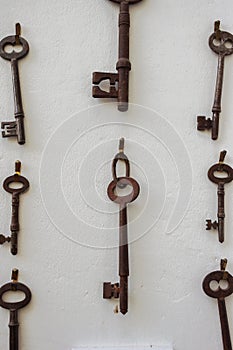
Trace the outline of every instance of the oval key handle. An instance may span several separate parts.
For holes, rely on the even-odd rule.
[[[219,36],[217,39],[217,33],[215,32],[210,36],[209,41],[209,45],[212,50],[213,51],[217,54],[226,55],[231,55],[233,52],[233,35],[227,32],[223,31],[219,31],[218,36]],[[227,47],[227,43],[229,43],[231,47]],[[219,45],[216,45],[215,42],[219,42]]]
[[[28,54],[29,50],[29,45],[27,41],[23,38],[19,36],[18,39],[19,44],[22,45],[22,51],[18,52],[15,52],[14,49],[11,53],[7,53],[4,48],[8,45],[14,46],[17,44],[15,35],[13,35],[5,38],[0,41],[0,56],[4,59],[11,61],[11,60],[16,59],[18,60],[24,57]]]
[[[12,194],[20,194],[26,191],[29,187],[29,181],[24,177],[20,175],[16,174],[11,176],[10,176],[4,180],[3,184],[3,188],[8,192]],[[13,183],[19,183],[23,185],[22,187],[18,188],[13,188],[9,186]]]
[[[119,177],[116,182],[113,180],[109,185],[107,191],[109,198],[114,202],[121,205],[124,205],[132,202],[138,197],[140,190],[139,183],[138,185],[137,181],[132,178],[128,177]],[[116,187],[126,186],[129,185],[133,188],[130,194],[123,196],[119,196],[115,194]]]
[[[31,298],[31,292],[29,288],[25,285],[21,283],[17,282],[15,283],[11,282],[4,285],[0,288],[0,306],[6,309],[12,310],[16,310],[20,309],[24,307],[30,302]],[[14,292],[20,291],[24,293],[25,294],[25,298],[21,301],[17,302],[6,302],[3,300],[3,296],[6,292],[10,292],[8,291],[16,291]]]
[[[134,4],[139,2],[143,0],[109,0],[116,3],[118,3],[125,2],[130,4]]]
[[[203,281],[203,282],[202,286],[205,293],[210,297],[219,299],[221,298],[225,298],[233,293],[233,279],[232,275],[225,271],[214,271],[207,275]],[[217,290],[212,290],[210,287],[210,283],[213,281],[219,282],[222,280],[226,280],[228,283],[228,288],[224,289],[223,289],[219,286]]]
[[[225,164],[219,164],[219,163],[214,165],[209,169],[208,174],[208,178],[213,182],[217,184],[221,183],[220,182],[224,183],[228,183],[232,181],[233,179],[233,170],[229,165]],[[225,177],[218,177],[214,175],[215,172],[220,172],[225,173],[228,175]]]

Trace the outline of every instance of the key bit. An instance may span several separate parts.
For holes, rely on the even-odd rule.
[[[207,219],[206,222],[206,230],[217,229],[218,229],[218,225],[217,221],[212,222],[211,220]]]

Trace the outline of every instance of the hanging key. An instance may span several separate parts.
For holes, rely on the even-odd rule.
[[[212,129],[212,139],[215,140],[218,138],[219,126],[219,119],[221,111],[221,103],[223,83],[224,68],[224,64],[225,56],[233,54],[233,35],[227,32],[220,30],[220,21],[215,21],[215,29],[214,33],[210,36],[209,41],[209,45],[212,51],[214,51],[218,56],[218,63],[216,84],[214,102],[212,110],[213,116],[212,114],[212,119],[204,116],[197,116],[197,129],[201,131]]]
[[[119,4],[120,4],[119,25],[119,59],[116,66],[118,73],[109,73],[97,72],[93,73],[93,98],[114,98],[118,99],[118,110],[123,112],[128,110],[128,101],[129,79],[129,72],[131,69],[131,64],[129,60],[129,34],[130,22],[129,5],[137,3],[143,0],[109,0]],[[107,92],[101,89],[99,85],[103,80],[108,80],[110,84],[110,90],[111,91]]]
[[[15,121],[9,122],[1,122],[2,134],[3,137],[17,137],[17,142],[21,145],[25,143],[24,118],[24,114],[22,102],[20,83],[19,73],[18,68],[18,60],[24,58],[28,54],[29,50],[29,44],[25,39],[21,37],[21,28],[19,22],[16,25],[16,34],[5,38],[1,40],[0,45],[0,55],[3,59],[8,60],[11,62],[12,77],[14,98],[14,105],[15,113],[14,111]],[[5,51],[7,45],[15,46],[20,44],[23,49],[19,52],[13,51],[9,53]]]
[[[29,183],[27,179],[20,175],[21,163],[20,161],[16,161],[15,166],[15,174],[6,178],[3,184],[3,188],[12,195],[12,215],[10,228],[11,232],[11,237],[6,237],[1,234],[0,237],[0,244],[4,244],[6,242],[11,242],[11,254],[16,255],[18,250],[17,246],[18,238],[18,233],[20,228],[19,221],[19,209],[20,195],[26,191],[29,187]],[[15,188],[11,185],[16,184],[18,187]]]
[[[232,350],[231,340],[227,314],[225,302],[225,298],[229,296],[233,293],[233,278],[231,274],[225,270],[227,263],[227,259],[223,259],[225,260],[221,260],[221,271],[215,271],[207,275],[203,281],[203,284],[202,284],[204,292],[210,297],[218,299],[218,305],[221,327],[223,347],[223,350]],[[214,290],[210,287],[212,282],[219,283],[218,288]],[[227,283],[226,288],[221,288],[220,281]]]
[[[207,223],[206,228],[208,230],[214,229],[218,229],[219,241],[220,243],[224,242],[224,222],[225,214],[224,203],[224,199],[225,193],[224,186],[226,183],[230,183],[233,179],[233,169],[228,165],[224,163],[224,160],[227,152],[223,150],[220,154],[220,156],[219,163],[215,164],[209,169],[208,174],[209,180],[218,185],[217,193],[218,195],[218,221],[211,222],[213,221],[209,220],[206,220]],[[214,174],[217,172],[227,175],[224,177],[218,177]]]
[[[14,269],[12,272],[12,281],[4,285],[0,288],[0,307],[10,310],[10,319],[9,326],[10,330],[9,343],[9,350],[19,350],[19,342],[18,331],[19,327],[18,316],[18,310],[28,305],[31,299],[31,291],[27,286],[23,284],[18,282],[18,270]],[[17,293],[19,291],[24,293],[26,297],[22,300],[17,302],[10,302],[4,301],[3,295],[8,292],[13,292]]]
[[[123,150],[124,144],[123,138],[120,141],[120,151],[115,157],[112,164],[113,181],[109,184],[107,192],[110,199],[111,200],[119,205],[120,209],[119,210],[119,269],[120,283],[111,284],[110,282],[105,282],[103,285],[103,298],[109,299],[113,297],[120,299],[120,311],[122,314],[126,314],[128,310],[128,284],[129,270],[128,247],[127,217],[127,205],[132,202],[138,197],[140,190],[139,183],[138,185],[137,181],[130,177],[130,166],[129,161]],[[116,172],[116,165],[119,160],[121,160],[125,163],[126,171],[126,177],[117,177]],[[122,196],[116,195],[116,188],[124,188],[128,186],[129,186],[133,189],[130,194]]]

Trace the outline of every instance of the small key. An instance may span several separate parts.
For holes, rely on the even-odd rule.
[[[116,167],[117,161],[121,159],[125,162],[126,166],[126,173],[129,174],[129,162],[127,156],[119,158],[119,152],[114,159],[112,164],[113,170],[113,181],[109,184],[107,192],[109,198],[120,206],[119,213],[119,268],[120,284],[116,283],[112,286],[110,282],[104,284],[104,289],[103,298],[109,298],[113,297],[117,298],[120,297],[120,312],[125,315],[128,310],[128,282],[129,270],[128,247],[127,217],[127,204],[133,202],[138,197],[140,190],[139,184],[132,178],[128,176],[116,178]],[[123,196],[119,196],[115,193],[117,187],[123,188],[129,185],[132,189],[130,194]]]
[[[16,34],[5,38],[1,40],[0,45],[0,55],[3,59],[11,61],[12,76],[14,99],[14,105],[15,113],[14,111],[15,121],[9,122],[1,122],[1,128],[3,129],[2,134],[3,137],[17,137],[17,142],[21,145],[25,143],[24,118],[24,114],[22,102],[20,83],[19,73],[18,68],[18,60],[24,58],[28,54],[29,50],[29,44],[25,39],[20,36],[21,28],[19,23],[16,24]],[[6,53],[5,49],[8,44],[13,46],[18,45],[22,45],[22,51],[18,52],[13,51],[10,53]]]
[[[220,319],[222,336],[223,348],[225,350],[232,350],[231,340],[227,314],[225,302],[225,298],[229,296],[233,293],[233,278],[231,274],[223,269],[220,271],[216,271],[212,272],[206,276],[203,282],[202,286],[204,291],[209,297],[216,298],[218,301],[218,306]],[[210,284],[214,281],[218,282],[223,281],[227,281],[227,288],[223,289],[219,286],[217,290],[212,290]],[[221,266],[224,261],[226,266],[227,260],[221,260]]]
[[[6,242],[11,242],[11,254],[16,255],[18,250],[17,246],[18,238],[18,233],[20,228],[19,221],[19,209],[20,195],[25,192],[29,187],[29,181],[24,177],[20,175],[21,163],[20,161],[16,161],[15,166],[15,174],[6,178],[3,183],[3,187],[7,192],[12,194],[12,215],[10,228],[11,232],[11,237],[5,237],[5,236],[1,234],[0,237],[0,244],[2,244]],[[13,183],[16,183],[20,185],[20,187],[16,188],[11,187]]]
[[[18,317],[18,310],[28,305],[31,299],[31,292],[29,288],[25,285],[16,281],[18,280],[13,277],[18,275],[18,269],[17,271],[16,269],[12,271],[12,282],[10,282],[4,285],[0,288],[0,306],[3,308],[10,310],[10,319],[9,326],[10,330],[9,343],[9,350],[18,350],[19,348],[19,343],[18,330],[19,326]],[[18,291],[22,292],[25,294],[25,298],[21,301],[17,302],[8,302],[4,301],[3,296],[6,293],[10,291],[16,292]]]
[[[208,178],[214,183],[218,185],[218,191],[217,189],[218,199],[218,221],[211,222],[213,221],[209,220],[206,220],[207,223],[206,228],[208,230],[214,229],[218,229],[219,241],[220,243],[224,242],[224,225],[225,211],[224,206],[225,208],[224,201],[225,192],[224,187],[225,183],[230,183],[233,179],[233,169],[228,165],[223,163],[227,152],[223,150],[220,154],[220,156],[219,163],[215,164],[209,169],[208,174]],[[225,173],[228,176],[224,177],[218,177],[214,174],[217,172]]]
[[[223,83],[224,68],[224,64],[225,56],[231,55],[233,52],[233,35],[227,32],[219,30],[220,25],[220,21],[215,21],[215,29],[214,33],[210,36],[209,41],[209,45],[212,51],[218,54],[218,63],[216,84],[214,102],[212,110],[213,115],[211,119],[204,116],[197,116],[197,130],[202,131],[212,129],[212,139],[215,140],[218,138],[219,126],[219,119],[221,111],[221,103]]]
[[[111,1],[120,4],[119,25],[119,59],[116,66],[118,73],[113,73],[93,72],[93,98],[118,98],[118,110],[123,112],[128,110],[128,101],[129,79],[129,72],[131,69],[131,64],[129,60],[129,34],[130,22],[129,5],[137,3],[143,0],[109,0]],[[111,91],[107,92],[101,89],[99,85],[103,80],[109,80],[110,86],[110,90]]]

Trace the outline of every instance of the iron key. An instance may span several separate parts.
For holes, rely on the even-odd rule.
[[[131,64],[129,60],[129,34],[130,22],[129,5],[137,3],[143,0],[109,0],[111,1],[120,4],[119,25],[119,59],[116,66],[118,73],[113,73],[93,72],[93,98],[118,98],[118,110],[123,112],[128,110],[128,100],[129,78],[129,72],[131,69]],[[101,89],[99,85],[103,80],[109,80],[110,84],[110,90],[111,91],[107,92]],[[118,87],[115,86],[118,84]]]
[[[135,179],[129,177],[130,170],[128,158],[126,156],[122,151],[116,155],[113,161],[112,167],[113,177],[113,181],[109,185],[107,191],[109,199],[120,205],[119,214],[119,268],[120,284],[116,283],[112,285],[110,282],[104,283],[104,292],[103,297],[108,299],[112,297],[116,298],[120,297],[120,312],[125,315],[128,310],[128,282],[129,270],[128,247],[127,217],[127,205],[132,202],[138,197],[140,190],[139,185]],[[125,162],[126,168],[126,177],[116,177],[116,166],[119,159]],[[115,193],[117,187],[123,188],[129,185],[133,188],[130,194],[124,196],[120,196]]]
[[[224,67],[225,56],[233,54],[233,35],[227,32],[220,30],[220,21],[215,21],[215,29],[214,33],[210,36],[209,41],[209,45],[212,51],[218,54],[218,63],[216,84],[214,102],[212,110],[213,115],[211,120],[209,117],[207,120],[205,116],[197,116],[197,128],[199,131],[203,131],[206,129],[212,129],[212,139],[215,140],[218,138],[219,126],[219,118],[221,111],[221,103],[223,83]]]
[[[3,187],[8,193],[12,194],[12,215],[10,228],[11,232],[11,237],[5,237],[5,236],[1,234],[0,237],[0,244],[2,244],[6,242],[11,242],[11,254],[16,255],[18,250],[17,246],[18,238],[17,239],[19,228],[20,230],[19,219],[19,207],[20,195],[26,191],[29,187],[29,183],[27,179],[24,177],[20,175],[21,163],[20,161],[16,161],[15,166],[15,174],[6,178],[3,183]],[[21,185],[21,187],[15,188],[11,187],[13,183],[17,183]]]
[[[232,350],[231,340],[226,307],[225,298],[229,296],[233,293],[233,277],[229,272],[225,271],[227,260],[221,260],[221,271],[216,271],[212,272],[205,277],[202,284],[204,292],[210,297],[218,299],[218,306],[220,319],[222,336],[223,348],[225,350]],[[210,285],[212,281],[220,282],[222,280],[227,282],[227,288],[223,289],[219,286],[217,290],[213,290]]]
[[[24,114],[22,100],[19,75],[18,66],[18,60],[24,58],[28,54],[29,50],[29,44],[25,39],[20,36],[21,28],[19,22],[16,25],[16,34],[5,38],[1,40],[0,45],[0,55],[3,59],[8,60],[11,62],[12,77],[14,98],[14,107],[15,111],[14,115],[15,117],[15,121],[9,122],[1,122],[1,128],[3,129],[2,134],[3,137],[17,137],[17,142],[21,145],[25,143],[24,117]],[[18,45],[22,45],[22,51],[18,52],[13,51],[10,53],[6,52],[5,49],[8,44],[13,46]]]
[[[206,228],[208,230],[214,229],[218,229],[219,238],[219,242],[224,242],[224,225],[225,211],[224,206],[225,208],[224,201],[225,192],[224,187],[225,183],[230,183],[233,179],[233,169],[228,165],[223,163],[227,152],[225,151],[221,151],[220,156],[219,163],[215,164],[209,169],[208,174],[208,178],[214,183],[218,185],[218,188],[217,192],[218,196],[218,221],[211,222],[213,221],[209,220],[206,220],[207,223]],[[217,177],[214,172],[219,172],[227,174],[227,176],[225,177]]]
[[[12,271],[12,282],[10,282],[4,285],[0,288],[0,306],[3,308],[10,310],[10,317],[9,326],[10,330],[9,345],[9,350],[18,350],[19,348],[19,343],[18,330],[19,326],[18,317],[18,310],[25,307],[30,302],[31,298],[31,292],[29,288],[25,285],[17,281],[18,272],[17,268]],[[15,292],[20,291],[24,293],[25,294],[25,298],[21,301],[17,302],[8,302],[4,301],[3,296],[6,293],[10,291],[14,291]]]

